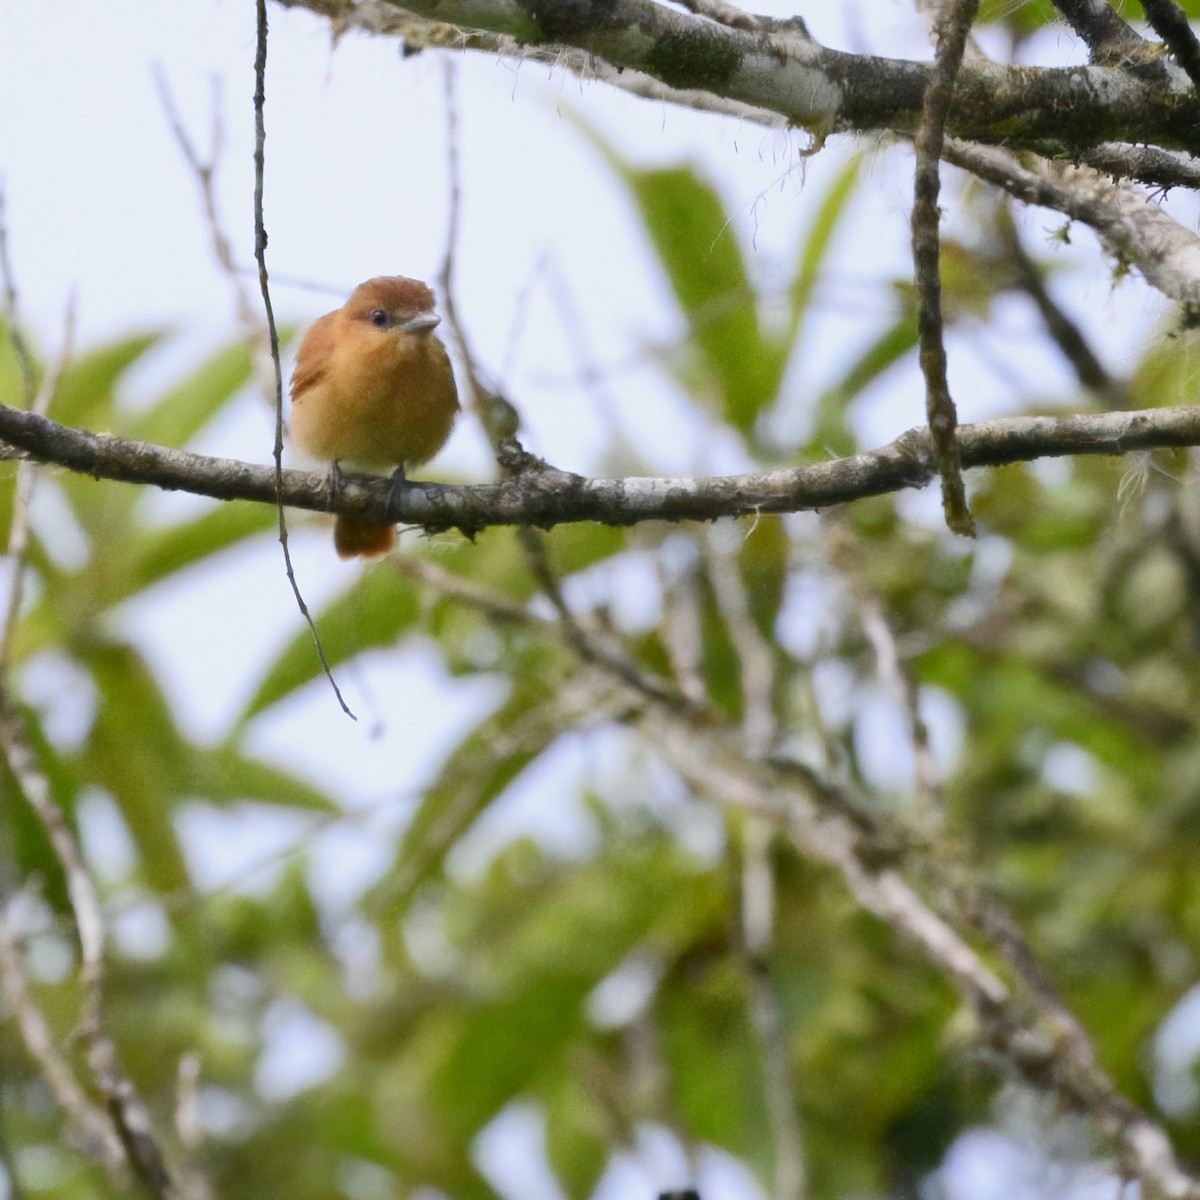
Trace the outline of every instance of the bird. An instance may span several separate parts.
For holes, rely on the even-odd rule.
[[[434,331],[439,322],[433,291],[422,281],[402,276],[377,276],[357,286],[342,307],[319,317],[308,329],[299,346],[291,382],[291,439],[305,453],[331,464],[331,487],[340,486],[342,467],[377,474],[392,472],[396,486],[404,482],[406,469],[429,461],[445,444],[460,408],[453,370],[445,346]],[[334,529],[335,548],[341,559],[386,555],[396,544],[396,527],[338,513]]]

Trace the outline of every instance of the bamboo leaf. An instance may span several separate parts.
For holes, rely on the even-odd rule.
[[[393,644],[415,625],[420,609],[417,587],[409,579],[382,563],[366,568],[358,581],[316,618],[325,655],[332,667],[345,662],[368,649]],[[257,714],[286,698],[321,674],[321,666],[310,631],[298,617],[298,632],[269,668],[238,721],[239,728]]]

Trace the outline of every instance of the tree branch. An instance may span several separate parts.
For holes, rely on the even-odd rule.
[[[324,472],[282,471],[278,493],[285,505],[312,511],[336,512],[421,527],[431,532],[456,528],[470,534],[495,525],[552,525],[584,521],[623,526],[649,520],[706,520],[759,512],[783,512],[827,508],[867,497],[928,485],[935,473],[927,429],[913,429],[881,448],[838,459],[750,474],[701,478],[588,478],[542,465],[499,483],[465,486],[415,481],[393,496],[390,479],[349,475],[339,496],[331,497]],[[230,500],[276,503],[276,469],[70,428],[38,415],[0,405],[0,439],[34,458],[91,476]],[[1180,406],[1061,417],[1012,417],[958,427],[958,440],[964,469],[1080,454],[1120,455],[1137,450],[1200,445],[1200,407]]]
[[[537,47],[556,55],[581,54],[616,71],[636,70],[677,91],[705,94],[774,113],[819,136],[842,132],[886,130],[914,134],[932,69],[928,64],[836,51],[818,45],[797,22],[777,22],[757,31],[733,28],[647,0],[609,0],[601,4],[563,3],[535,7],[516,0],[411,0],[396,14],[410,13],[457,28],[458,37],[447,37],[447,48],[468,49],[476,39],[503,36],[515,47]],[[1186,74],[1173,63],[1163,62],[1153,81],[1110,67],[1020,68],[979,60],[964,64],[946,129],[953,136],[1023,148],[1038,140],[1079,149],[1104,141],[1152,143],[1187,149],[1200,146],[1200,103]],[[329,15],[327,0],[276,0],[281,4]],[[401,14],[387,34],[404,26]]]
[[[977,889],[969,873],[940,871],[927,838],[912,835],[854,793],[836,774],[781,755],[755,756],[749,751],[743,729],[702,703],[691,713],[646,692],[633,689],[610,664],[591,660],[590,667],[607,673],[626,695],[612,698],[619,720],[635,726],[696,792],[785,831],[803,853],[834,868],[858,903],[916,946],[933,967],[954,982],[975,1016],[975,1040],[996,1053],[1018,1078],[1091,1118],[1112,1141],[1121,1170],[1140,1182],[1146,1196],[1193,1200],[1200,1198],[1200,1182],[1182,1168],[1164,1131],[1119,1092],[1098,1063],[1091,1043],[1005,912]],[[905,867],[934,876],[943,913],[935,910],[900,873]],[[1015,978],[1011,986],[968,940],[967,933],[983,931]],[[504,597],[486,598],[475,583],[465,589],[455,580],[448,594],[490,612],[508,603]],[[435,588],[447,579],[427,577]]]
[[[80,982],[83,991],[81,1025],[91,1077],[103,1099],[128,1162],[151,1196],[158,1200],[176,1200],[175,1184],[144,1103],[122,1063],[104,1017],[104,922],[98,896],[73,830],[53,795],[51,785],[39,763],[22,713],[9,695],[0,688],[0,749],[26,801],[44,830],[63,873],[80,950]],[[74,1118],[83,1119],[83,1110],[74,1105],[68,1110]],[[104,1142],[106,1158],[112,1153],[107,1137]],[[58,1097],[67,1099],[67,1093],[57,1092]]]
[[[938,47],[933,71],[924,99],[921,122],[914,143],[916,161],[912,223],[912,245],[918,295],[919,360],[925,381],[927,419],[941,483],[943,508],[948,527],[956,533],[973,537],[975,528],[968,504],[955,432],[958,423],[957,410],[949,390],[941,304],[939,208],[940,164],[946,123],[971,24],[978,9],[979,0],[954,0],[938,24]]]
[[[267,0],[256,0],[256,51],[254,59],[255,88],[253,102],[255,121],[255,143],[254,158],[255,182],[253,199],[256,261],[273,374],[273,395],[275,415],[274,459],[278,534],[287,578],[299,611],[309,628],[320,664],[341,709],[352,721],[358,719],[346,702],[334,677],[315,623],[300,588],[290,553],[284,501],[281,488],[285,424],[283,412],[283,383],[279,339],[270,290],[266,254],[268,240],[264,215],[266,64],[268,47]]]
[[[1147,1195],[1193,1200],[1200,1196],[1200,1182],[1182,1169],[1164,1131],[1118,1092],[1109,1078],[1073,1039],[1062,1037],[1058,1013],[1033,989],[1012,990],[956,928],[927,904],[872,843],[871,829],[854,818],[860,803],[833,778],[793,761],[748,762],[737,740],[708,725],[701,732],[660,708],[643,719],[659,750],[691,786],[720,803],[772,818],[786,829],[802,852],[835,868],[858,904],[916,945],[933,966],[953,982],[973,1011],[978,1025],[977,1038],[1001,1055],[1018,1077],[1089,1115],[1115,1144],[1124,1169],[1141,1182]]]
[[[1191,79],[1195,86],[1200,87],[1200,42],[1192,29],[1186,14],[1173,0],[1142,0],[1142,5],[1151,26]]]
[[[1079,383],[1100,398],[1110,407],[1117,407],[1117,398],[1126,396],[1123,384],[1109,373],[1079,326],[1059,305],[1049,291],[1041,268],[1025,249],[1008,205],[1002,205],[997,213],[997,229],[1010,259],[1016,268],[1018,283],[1037,309],[1047,333],[1074,372]]]
[[[1053,0],[1054,4],[1075,31],[1088,45],[1094,62],[1115,62],[1133,59],[1144,59],[1147,47],[1145,42],[1118,14],[1106,0]]]
[[[37,1003],[25,969],[15,930],[14,915],[17,906],[6,896],[0,903],[0,983],[10,1015],[15,1019],[24,1046],[56,1102],[68,1116],[73,1132],[89,1155],[103,1162],[116,1181],[121,1182],[125,1166],[124,1150],[104,1111],[95,1106],[80,1086],[66,1058],[60,1049],[47,1017]]]
[[[1166,190],[1178,187],[1200,189],[1200,163],[1190,154],[1180,151],[1167,151],[1155,147],[1106,142],[1086,149],[1076,156],[1078,162],[1113,178],[1133,180]],[[1043,147],[1033,146],[1034,151],[1051,158],[1061,154],[1061,147],[1048,145]]]
[[[1185,307],[1185,317],[1200,313],[1200,237],[1176,221],[1134,185],[1113,182],[1086,168],[1059,167],[1045,162],[1035,168],[1004,150],[948,139],[943,150],[946,160],[997,186],[1024,202],[1051,208],[1093,227],[1108,250],[1122,263],[1136,267],[1153,287]]]

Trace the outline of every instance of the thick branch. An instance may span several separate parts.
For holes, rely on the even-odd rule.
[[[1178,222],[1132,184],[1115,183],[1086,168],[1055,167],[1045,163],[1033,168],[1014,155],[994,147],[975,146],[956,140],[947,140],[943,150],[946,160],[998,186],[1024,202],[1052,208],[1095,229],[1108,250],[1124,264],[1136,267],[1150,284],[1169,298],[1181,302],[1189,314],[1200,314],[1200,236]]]
[[[350,476],[340,494],[331,498],[325,473],[283,470],[278,493],[286,505],[310,510],[342,512],[437,530],[457,527],[469,533],[494,525],[554,525],[585,520],[621,526],[647,520],[705,520],[757,512],[782,512],[825,508],[870,496],[926,486],[935,475],[927,430],[910,430],[885,447],[844,458],[753,474],[700,478],[653,478],[593,479],[549,468],[528,470],[504,482],[467,486],[415,482],[390,501],[393,484],[385,478]],[[32,413],[0,405],[0,439],[35,458],[96,477],[227,499],[276,503],[275,469],[65,427]],[[1062,417],[1017,417],[959,426],[958,437],[963,467],[995,466],[1047,457],[1087,454],[1120,455],[1134,450],[1200,445],[1200,407],[1176,407]]]
[[[526,0],[410,0],[404,8],[420,16],[459,28],[464,48],[480,33],[505,35],[521,45],[565,53],[581,52],[616,69],[641,71],[673,89],[707,93],[772,112],[819,135],[841,132],[888,130],[911,134],[917,129],[931,68],[924,63],[840,52],[820,46],[801,27],[785,23],[754,31],[732,28],[646,0],[565,0],[540,6]],[[1185,72],[1166,62],[1153,81],[1110,67],[1017,68],[980,60],[964,64],[946,127],[949,135],[1019,147],[1046,140],[1077,149],[1105,141],[1154,143],[1183,148],[1200,146],[1200,103]],[[282,4],[327,13],[327,0],[277,0]]]

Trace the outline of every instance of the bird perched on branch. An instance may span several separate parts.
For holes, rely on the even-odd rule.
[[[397,276],[372,278],[355,289],[343,307],[318,318],[301,341],[291,382],[291,434],[296,446],[315,457],[331,462],[334,481],[340,478],[340,466],[374,474],[394,470],[396,483],[403,483],[405,468],[427,462],[444,445],[460,407],[452,368],[443,342],[432,332],[440,321],[431,289],[418,280]],[[385,555],[396,543],[396,527],[338,514],[335,522],[334,543],[340,558]]]

